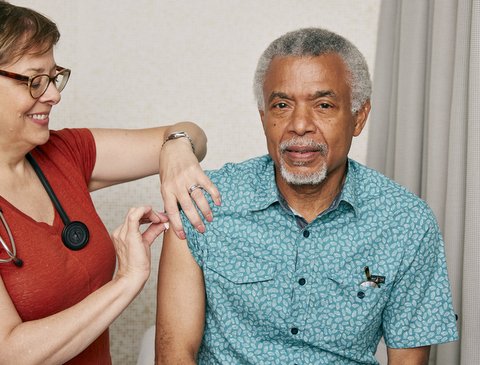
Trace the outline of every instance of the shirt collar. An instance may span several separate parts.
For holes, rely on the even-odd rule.
[[[358,183],[357,178],[357,163],[349,158],[348,160],[347,173],[344,185],[341,192],[340,201],[346,202],[348,204],[352,207],[356,217],[358,214],[358,204],[357,187]]]
[[[255,194],[253,194],[251,199],[250,206],[252,211],[257,211],[265,209],[274,203],[279,201],[279,192],[276,184],[275,177],[275,172],[274,163],[270,156],[266,156],[266,162],[258,173],[258,179],[254,182]]]
[[[252,211],[257,211],[265,209],[274,203],[280,202],[281,196],[276,184],[274,162],[268,155],[267,157],[267,163],[263,166],[262,170],[258,172],[258,179],[254,182],[255,190],[255,194],[252,195],[250,206]],[[348,159],[347,174],[338,202],[333,209],[337,208],[342,201],[345,202],[353,208],[355,215],[358,215],[358,201],[356,191],[357,180],[356,175],[357,170],[355,161]]]

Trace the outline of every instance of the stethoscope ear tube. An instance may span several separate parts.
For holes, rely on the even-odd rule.
[[[85,247],[89,240],[89,232],[88,228],[84,223],[77,221],[71,221],[64,210],[50,185],[45,176],[36,162],[29,153],[25,156],[32,166],[35,172],[39,178],[46,191],[65,225],[62,231],[62,240],[65,246],[70,249],[76,251]]]

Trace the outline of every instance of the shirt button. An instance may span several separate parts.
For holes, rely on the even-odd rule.
[[[307,230],[306,230],[303,232],[303,236],[306,238],[308,238],[310,236],[310,232]]]
[[[363,299],[365,297],[365,293],[363,291],[359,291],[357,294],[357,297],[361,299]]]
[[[303,286],[304,284],[305,286],[306,280],[305,278],[304,278],[300,278],[298,281],[299,285]]]
[[[298,328],[294,328],[296,327],[292,328],[291,329],[291,333],[294,335],[298,334],[299,331]]]

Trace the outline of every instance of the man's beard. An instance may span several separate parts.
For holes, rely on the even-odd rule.
[[[327,166],[325,161],[318,170],[310,173],[294,173],[289,171],[283,158],[283,153],[291,146],[305,146],[312,147],[319,151],[322,156],[327,156],[328,148],[326,144],[318,143],[310,139],[304,139],[295,137],[280,144],[280,171],[283,178],[287,183],[294,185],[317,185],[324,181],[327,175]],[[301,166],[304,164],[300,162],[294,165]]]

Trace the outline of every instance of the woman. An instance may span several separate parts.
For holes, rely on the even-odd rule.
[[[50,111],[60,100],[60,93],[68,80],[70,71],[56,64],[52,50],[60,37],[55,24],[33,10],[17,7],[0,0],[0,219],[0,261],[0,364],[111,364],[107,328],[141,290],[150,273],[150,244],[164,229],[168,220],[179,237],[184,237],[178,213],[177,201],[181,204],[193,224],[201,232],[205,228],[196,210],[195,204],[208,221],[212,219],[210,208],[199,187],[205,189],[212,197],[215,203],[219,204],[219,193],[201,170],[197,159],[202,159],[206,152],[206,139],[202,130],[192,123],[179,123],[171,126],[139,130],[75,129],[52,131],[48,129]],[[162,191],[167,215],[156,213],[148,206],[129,210],[124,222],[110,238],[95,210],[89,193],[94,190],[151,175],[159,172],[162,182]],[[142,234],[139,229],[140,223],[152,223]],[[115,266],[115,253],[118,260],[116,272],[112,279]]]

